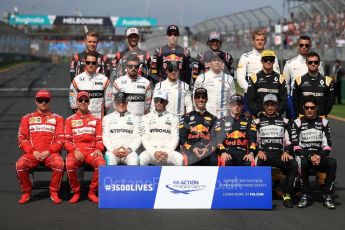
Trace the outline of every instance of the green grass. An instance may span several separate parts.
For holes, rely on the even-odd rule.
[[[345,118],[345,104],[341,104],[343,105],[334,105],[332,108],[332,110],[330,114],[335,116]]]

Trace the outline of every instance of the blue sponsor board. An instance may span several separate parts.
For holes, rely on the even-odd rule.
[[[138,208],[173,209],[272,209],[271,167],[196,167],[142,166],[102,166],[99,170],[100,174],[99,179],[99,196],[100,200],[99,205],[100,208]]]
[[[212,209],[272,209],[272,190],[271,167],[219,167],[218,175],[212,205]]]
[[[157,26],[157,19],[155,18],[150,18],[132,17],[111,17],[111,21],[112,21],[114,27],[140,27],[153,26]]]
[[[16,14],[18,15],[12,14],[9,20],[9,24],[14,25],[24,25],[43,26],[51,26],[56,16],[52,15],[28,15]]]
[[[142,166],[138,167],[124,166],[101,166],[99,169],[99,208],[148,208],[153,209],[161,171],[161,167],[156,167]]]

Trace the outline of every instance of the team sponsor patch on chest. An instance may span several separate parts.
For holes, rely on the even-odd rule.
[[[72,127],[78,127],[83,125],[83,121],[81,120],[72,120],[71,123]]]
[[[29,120],[29,124],[37,124],[42,123],[42,118],[40,117],[31,117]]]
[[[91,120],[93,121],[89,121],[88,124],[88,125],[92,126],[96,126],[96,122],[98,121],[94,120]]]
[[[56,119],[55,118],[51,118],[47,120],[47,123],[54,124],[56,124]]]

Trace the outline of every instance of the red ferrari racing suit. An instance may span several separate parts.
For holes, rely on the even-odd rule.
[[[51,182],[49,187],[51,192],[59,192],[61,182],[63,175],[64,163],[60,153],[64,140],[64,121],[62,117],[56,114],[50,112],[42,113],[36,111],[22,117],[18,134],[18,141],[19,147],[23,152],[23,154],[16,163],[16,170],[21,189],[25,193],[30,193],[32,188],[32,184],[29,178],[29,171],[38,166],[41,161],[44,165],[52,170]],[[41,160],[37,160],[33,155],[34,151],[42,152],[45,151],[49,151],[49,155],[45,158]]]
[[[91,115],[91,113],[85,114],[81,114],[80,112],[76,112],[75,114],[66,119],[65,129],[65,133],[66,139],[65,148],[68,153],[66,160],[66,168],[69,181],[71,187],[73,192],[76,193],[80,192],[80,184],[77,177],[77,170],[84,162],[90,165],[94,168],[94,172],[92,178],[90,186],[90,190],[94,192],[98,191],[98,167],[101,165],[105,165],[106,163],[103,157],[96,156],[92,155],[95,150],[104,151],[104,146],[102,142],[102,127],[101,120]],[[84,160],[82,161],[77,160],[74,154],[75,150],[79,150],[84,156]]]

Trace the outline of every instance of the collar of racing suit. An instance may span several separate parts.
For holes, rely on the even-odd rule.
[[[301,55],[302,54],[298,54],[297,58],[300,60],[302,61],[300,62],[305,62],[306,61],[306,57]]]
[[[319,76],[319,72],[318,72],[314,75],[312,75],[312,74],[308,72],[309,77],[314,80],[318,78]]]
[[[155,109],[154,112],[158,117],[161,117],[167,113],[168,113],[166,110],[162,112],[157,112]]]
[[[212,74],[214,78],[215,78],[219,77],[223,75],[223,71],[221,69],[220,73],[216,74],[218,73],[215,73],[211,68],[210,71]]]
[[[93,78],[97,73],[97,71],[93,72],[95,73],[90,73],[86,71],[85,70],[85,74],[90,78]]]
[[[128,110],[122,113],[119,112],[115,110],[114,112],[117,116],[122,117],[123,117],[127,114],[129,113]]]
[[[253,51],[256,56],[262,55],[261,54],[261,52],[254,48],[253,47]]]
[[[174,82],[172,81],[168,78],[167,77],[167,81],[170,85],[174,85],[178,83],[179,79],[178,79],[175,81]]]
[[[47,116],[51,114],[51,112],[49,109],[47,112],[43,112],[36,110],[35,113],[35,115],[42,116],[42,117]]]
[[[139,76],[137,74],[135,78],[131,78],[127,73],[126,75],[129,80],[134,82],[137,81]]]
[[[81,113],[78,109],[76,113],[80,118],[81,118],[89,116],[91,116],[91,112],[89,111],[85,114]]]
[[[206,109],[204,110],[200,110],[197,108],[195,108],[195,111],[200,114],[203,115],[205,114],[207,110]]]

